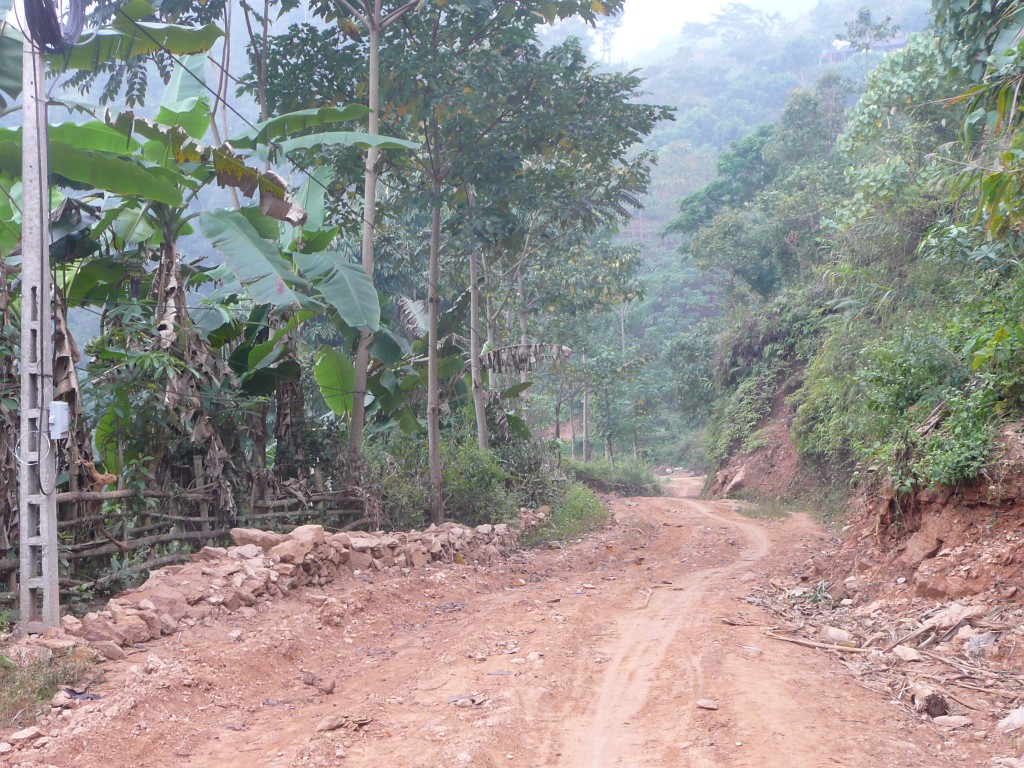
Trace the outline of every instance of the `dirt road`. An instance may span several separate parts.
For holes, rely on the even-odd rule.
[[[148,644],[122,662],[107,664],[92,690],[104,696],[50,728],[52,742],[6,763],[21,766],[192,767],[326,766],[424,768],[439,766],[605,768],[862,766],[866,768],[986,765],[969,735],[956,739],[910,717],[895,703],[863,688],[832,656],[765,637],[771,616],[745,601],[755,586],[818,549],[825,534],[807,517],[795,515],[783,520],[749,520],[721,504],[697,501],[698,479],[678,479],[670,487],[675,497],[614,501],[615,525],[566,547],[527,552],[489,568],[453,565],[394,575],[343,579],[323,590],[307,590],[251,611]]]

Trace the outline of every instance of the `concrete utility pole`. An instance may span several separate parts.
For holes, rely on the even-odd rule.
[[[52,368],[53,313],[49,262],[50,222],[48,175],[46,64],[43,50],[35,44],[26,29],[23,53],[23,156],[22,193],[23,206],[21,283],[22,287],[20,379],[21,388],[19,456],[20,630],[22,634],[42,632],[45,628],[59,626],[58,540],[56,506],[56,445],[50,436],[49,421],[53,387]]]

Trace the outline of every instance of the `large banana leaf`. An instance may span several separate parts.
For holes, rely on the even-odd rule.
[[[137,196],[175,206],[182,204],[182,196],[174,174],[169,173],[165,170],[142,165],[131,159],[97,151],[81,148],[63,141],[51,140],[49,148],[50,154],[50,167],[55,175],[84,186],[126,196]],[[21,174],[21,137],[15,140],[6,141],[0,140],[0,171],[5,171],[18,178]]]
[[[227,266],[238,279],[248,295],[257,303],[270,305],[278,310],[293,309],[312,305],[303,293],[309,289],[309,284],[293,272],[289,264],[272,244],[262,238],[250,222],[239,211],[225,210],[203,212],[200,217],[201,231],[224,256]]]
[[[281,153],[286,155],[293,150],[310,148],[323,145],[342,146],[353,146],[364,149],[371,146],[387,149],[403,149],[414,150],[420,147],[420,143],[390,137],[368,134],[360,132],[346,132],[328,131],[277,141],[275,145]]]
[[[314,377],[317,382],[326,403],[336,415],[343,416],[351,412],[352,407],[354,382],[354,366],[345,354],[337,350],[325,348],[321,353],[320,358],[313,368]]]
[[[223,32],[212,23],[198,28],[177,25],[138,21],[155,13],[154,7],[144,0],[133,0],[118,11],[111,28],[102,29],[84,36],[67,53],[48,56],[50,63],[65,69],[97,69],[100,64],[112,60],[124,61],[136,56],[154,53],[162,49],[179,56],[208,52]],[[0,110],[6,107],[5,94],[14,99],[21,91],[22,67],[22,36],[11,26],[3,22],[10,5],[10,0],[0,0]]]
[[[8,175],[0,174],[0,262],[20,244],[21,230],[21,183]]]
[[[68,122],[48,125],[48,134],[51,141],[63,142],[83,150],[94,150],[118,154],[135,152],[140,146],[138,143],[112,127],[100,121],[92,121],[82,124]],[[13,142],[22,143],[22,127],[16,128],[0,128],[0,143]]]
[[[231,140],[231,144],[237,148],[254,148],[259,145],[264,145],[309,129],[341,122],[356,120],[366,116],[369,111],[366,107],[356,104],[350,104],[342,108],[328,107],[301,110],[272,118],[257,125],[255,130],[249,129]]]
[[[208,94],[205,85],[205,56],[193,55],[178,59],[164,95],[155,121],[160,124],[170,126],[180,125],[193,139],[202,139],[209,128],[211,116]]]
[[[389,328],[382,326],[380,330],[376,333],[370,348],[371,356],[387,367],[395,365],[411,353],[411,349],[405,339],[397,335]]]
[[[20,94],[22,86],[22,55],[23,43],[22,36],[10,25],[3,22],[6,11],[1,11],[0,16],[0,109],[6,109],[9,100],[13,100]],[[0,0],[1,7],[8,0]]]
[[[50,57],[55,63],[68,69],[97,69],[100,64],[112,60],[124,61],[142,55],[151,54],[163,49],[180,56],[207,52],[224,33],[213,24],[195,28],[169,24],[132,21],[125,19],[118,29],[102,29],[84,37],[66,53]]]
[[[321,229],[323,225],[325,216],[325,197],[327,189],[333,178],[333,169],[326,164],[315,168],[311,173],[294,198],[295,203],[307,212],[306,222],[300,227],[286,227],[282,224],[282,230],[291,230],[291,242],[304,239],[303,230],[313,233]]]
[[[341,319],[351,327],[376,331],[380,328],[380,308],[379,297],[371,281],[360,266],[348,262],[341,254],[334,252],[322,252],[310,254],[298,253],[293,256],[296,265],[301,273],[312,282],[326,303],[333,307]]]

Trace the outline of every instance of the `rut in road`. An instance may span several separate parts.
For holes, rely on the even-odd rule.
[[[749,568],[768,554],[770,542],[765,531],[756,525],[716,514],[713,505],[692,499],[661,500],[657,503],[658,517],[651,521],[672,525],[699,525],[711,523],[734,531],[746,539],[747,547],[735,547],[736,559],[727,564],[684,573],[683,568],[667,568],[660,577],[671,584],[654,585],[639,609],[618,619],[616,645],[592,704],[581,703],[582,713],[576,712],[566,725],[563,743],[554,759],[567,768],[594,768],[601,766],[661,765],[661,758],[679,751],[679,743],[692,742],[691,723],[694,701],[700,697],[702,678],[702,635],[713,617],[709,609],[712,596],[726,590],[738,571]],[[643,715],[653,684],[661,675],[672,679],[680,718],[671,732],[648,732]],[[714,764],[699,758],[690,764],[697,766]],[[668,659],[670,648],[677,651]]]

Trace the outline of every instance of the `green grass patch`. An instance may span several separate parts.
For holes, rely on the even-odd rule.
[[[49,660],[38,660],[25,665],[17,664],[0,651],[0,727],[17,727],[29,724],[47,707],[50,700],[61,687],[75,685],[91,666],[89,662],[66,654],[56,655]]]
[[[784,519],[790,516],[791,507],[780,500],[765,500],[763,501],[741,501],[737,508],[738,512],[745,517],[756,519]]]
[[[571,540],[604,527],[611,518],[611,513],[590,489],[578,482],[572,482],[567,486],[563,499],[552,508],[550,521],[544,525],[526,532],[522,543],[524,547],[532,547],[546,541],[557,540]]]
[[[625,496],[662,496],[664,492],[660,482],[647,465],[631,460],[620,460],[613,464],[607,461],[578,462],[571,460],[563,460],[563,470],[568,477],[596,491]]]
[[[807,514],[827,528],[835,528],[841,518],[841,514],[849,495],[849,491],[840,486],[823,483],[797,494],[780,497],[766,496],[743,489],[732,497],[740,502],[736,510],[743,516],[755,519],[784,519],[795,513]]]

